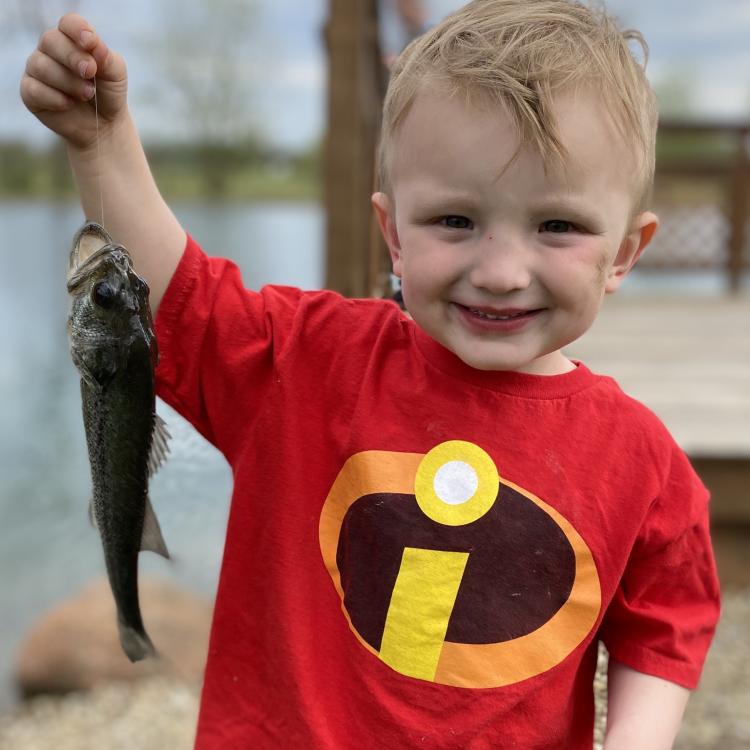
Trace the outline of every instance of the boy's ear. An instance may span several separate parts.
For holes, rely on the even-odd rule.
[[[402,269],[401,246],[397,232],[390,197],[385,193],[381,192],[377,192],[372,195],[371,200],[378,222],[383,237],[388,247],[392,262],[394,275],[400,278]]]
[[[623,240],[613,263],[608,272],[605,284],[605,293],[612,293],[616,291],[624,279],[635,264],[643,251],[652,239],[658,227],[659,221],[657,216],[651,212],[644,212],[637,215],[632,222],[629,232]]]

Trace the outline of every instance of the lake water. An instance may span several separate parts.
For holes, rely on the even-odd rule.
[[[13,658],[24,632],[48,607],[74,593],[95,576],[104,573],[99,537],[89,524],[86,511],[91,490],[80,405],[79,378],[69,358],[66,328],[68,302],[64,276],[70,242],[83,217],[77,204],[0,202],[0,405],[0,712],[12,703],[10,679]],[[173,559],[171,563],[151,554],[140,555],[140,571],[165,576],[212,597],[217,580],[231,487],[231,474],[222,456],[164,403],[157,405],[173,436],[170,458],[151,482],[151,497]],[[180,220],[209,253],[229,256],[241,266],[246,285],[256,289],[267,283],[282,283],[317,289],[323,284],[323,215],[316,204],[282,204],[222,205],[178,204],[173,207]]]
[[[83,219],[77,204],[0,202],[0,402],[0,712],[11,704],[10,674],[13,656],[26,629],[49,607],[73,593],[103,571],[101,545],[87,518],[90,481],[80,409],[79,378],[69,358],[66,328],[68,301],[65,286],[65,269],[70,240]],[[149,554],[141,555],[141,571],[168,577],[212,597],[216,586],[231,486],[230,472],[222,456],[167,406],[158,404],[173,436],[170,459],[151,482],[151,496],[174,561]],[[209,253],[231,257],[241,266],[246,284],[255,289],[267,283],[282,283],[318,289],[324,282],[324,218],[317,204],[210,205],[190,203],[174,205],[178,217]],[[722,290],[721,274],[659,274],[642,272],[626,282],[621,293],[686,290],[710,294]]]

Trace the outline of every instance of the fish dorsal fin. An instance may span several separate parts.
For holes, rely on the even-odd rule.
[[[168,441],[171,436],[163,419],[157,414],[155,414],[151,448],[148,464],[149,476],[153,476],[165,460],[169,450]]]
[[[170,556],[165,543],[158,521],[148,497],[146,497],[145,512],[141,542],[141,550],[149,550],[157,553],[168,559]]]

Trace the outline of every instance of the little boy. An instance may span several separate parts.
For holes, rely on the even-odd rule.
[[[656,107],[644,73],[627,46],[639,34],[620,32],[606,13],[562,0],[475,0],[406,48],[393,71],[385,106],[380,165],[382,189],[372,199],[410,317],[390,303],[275,286],[248,292],[231,262],[206,257],[173,217],[154,184],[126,104],[125,64],[78,15],[66,15],[30,57],[20,90],[29,109],[66,140],[86,216],[97,217],[102,187],[108,231],[128,248],[150,285],[160,346],[159,393],[228,457],[235,483],[197,733],[197,748],[591,748],[593,720],[592,682],[599,639],[610,652],[608,749],[671,748],[690,690],[696,686],[718,615],[718,588],[708,531],[707,492],[666,430],[650,411],[622,393],[614,382],[567,358],[562,349],[590,328],[605,294],[616,290],[655,232],[658,218],[647,209],[653,173]],[[91,80],[96,75],[102,151],[98,157]]]

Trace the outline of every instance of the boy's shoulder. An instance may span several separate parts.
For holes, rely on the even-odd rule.
[[[392,324],[399,328],[412,323],[410,319],[393,300],[377,298],[350,298],[332,290],[304,290],[297,287],[278,285],[266,285],[260,289],[259,294],[263,301],[264,308],[268,315],[284,318],[290,318],[289,322],[304,327],[311,335],[315,332],[329,334],[343,330],[353,337],[360,335],[364,336],[376,329],[381,330]]]
[[[388,319],[399,321],[406,318],[394,302],[386,299],[351,299],[331,290],[304,290],[292,285],[268,284],[253,288],[252,278],[245,279],[239,265],[230,258],[208,255],[192,237],[188,235],[185,251],[167,289],[159,309],[159,317],[168,320],[186,315],[212,320],[240,335],[261,329],[280,334],[303,330],[310,334],[345,330],[352,334],[381,325]]]
[[[661,417],[650,407],[624,390],[620,383],[612,376],[594,372],[598,384],[588,392],[592,419],[600,419],[605,422],[614,442],[624,441],[631,446],[645,450],[656,460],[663,461],[676,452],[681,454],[682,450]],[[607,445],[601,445],[602,451],[608,450]]]

